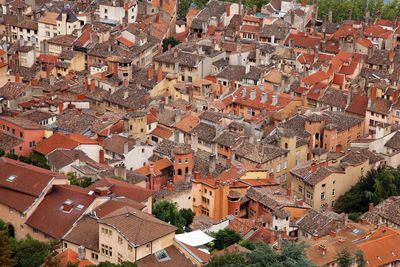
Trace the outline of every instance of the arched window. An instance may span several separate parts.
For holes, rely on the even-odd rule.
[[[178,175],[182,175],[182,170],[180,169],[178,169]]]
[[[185,169],[185,173],[186,175],[189,171],[189,168],[187,166]]]

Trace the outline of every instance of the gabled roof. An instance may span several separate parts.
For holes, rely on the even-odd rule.
[[[34,148],[35,151],[43,155],[47,155],[57,149],[67,149],[71,150],[82,144],[88,144],[97,145],[98,143],[97,141],[89,138],[82,135],[76,134],[68,134],[56,133],[51,136],[40,143]]]
[[[54,172],[17,161],[3,157],[0,160],[0,203],[5,205],[22,213],[26,211],[41,195],[42,193],[46,192],[47,188],[53,179],[61,179],[68,180],[65,176]]]
[[[92,203],[96,197],[89,194],[90,190],[76,186],[70,185],[54,185],[51,190],[29,218],[26,223],[28,225],[56,239],[60,239],[71,229],[73,225]],[[62,209],[63,205],[67,200],[71,200],[73,207],[70,212],[66,212]]]
[[[172,233],[176,231],[176,227],[172,225],[162,221],[156,218],[149,214],[145,213],[127,206],[113,212],[97,221],[101,224],[105,224],[112,227],[117,230],[134,246],[140,246],[163,237]]]
[[[153,195],[153,191],[145,188],[122,181],[110,178],[104,178],[95,182],[95,183],[88,187],[89,189],[94,190],[97,188],[105,187],[109,188],[109,191],[115,196],[122,196],[141,203],[146,201]]]

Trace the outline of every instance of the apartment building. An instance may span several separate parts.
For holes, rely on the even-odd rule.
[[[292,193],[299,199],[303,199],[307,204],[316,209],[322,209],[331,210],[334,206],[337,198],[349,190],[352,186],[358,182],[360,178],[370,170],[376,168],[383,163],[383,157],[366,150],[354,150],[346,152],[335,152],[330,155],[324,160],[316,161],[312,161],[291,170],[290,184]]]

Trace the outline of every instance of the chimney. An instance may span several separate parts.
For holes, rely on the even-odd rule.
[[[304,203],[303,199],[296,199],[296,206],[300,206],[300,207],[304,205]]]
[[[322,255],[326,255],[327,251],[327,250],[326,246],[325,246],[321,244],[320,246],[319,244],[319,249]]]
[[[376,101],[377,97],[377,92],[378,88],[374,86],[374,87],[371,88],[370,97],[371,101],[374,102]]]
[[[124,87],[128,87],[129,85],[129,80],[128,79],[124,79],[123,81],[123,85]]]
[[[274,94],[272,97],[272,101],[271,105],[274,106],[276,106],[278,103],[278,96]]]
[[[96,87],[95,82],[95,80],[91,80],[90,87],[90,91],[91,93],[95,92]]]
[[[152,80],[154,77],[154,70],[153,66],[150,66],[147,72],[147,74],[148,80]]]
[[[125,142],[124,145],[124,155],[128,154],[129,150],[129,142]]]
[[[374,202],[373,204],[372,202],[368,204],[368,211],[371,212],[374,208]]]
[[[101,149],[99,151],[99,163],[100,163],[104,164],[105,162],[105,156],[104,151],[105,150]]]
[[[287,188],[286,189],[286,194],[287,196],[291,196],[292,195],[291,188],[289,187]]]
[[[338,154],[342,152],[343,149],[341,145],[339,143],[336,147],[335,153],[336,152]]]
[[[192,136],[191,145],[191,147],[196,153],[198,149],[198,137],[197,133],[194,133]]]
[[[124,94],[123,99],[126,100],[129,96],[129,92],[127,89],[125,92],[124,90]]]
[[[78,167],[80,165],[80,161],[79,154],[77,151],[74,155],[74,159],[77,163]]]
[[[226,17],[230,17],[230,4],[228,3],[226,3],[225,7]]]
[[[232,165],[231,158],[227,157],[226,160],[226,167],[230,168]]]
[[[120,177],[125,180],[126,180],[127,174],[127,170],[125,166],[123,165],[125,164],[119,164],[114,167],[114,175],[118,177]]]
[[[327,161],[323,161],[319,163],[319,166],[322,167],[327,167],[328,166],[328,162]]]
[[[89,84],[88,79],[89,78],[85,77],[84,82],[84,86],[85,90],[88,90],[89,88]]]
[[[337,235],[336,231],[332,231],[334,230],[330,231],[330,236],[333,238],[337,236]]]
[[[232,80],[228,83],[230,83],[230,88],[231,92],[234,92],[235,88],[235,82],[236,81]]]
[[[181,111],[178,107],[176,110],[175,108],[175,122],[179,122],[181,119]]]
[[[261,103],[265,103],[267,100],[267,93],[266,92],[262,92],[261,97]]]
[[[153,163],[152,163],[150,164],[149,165],[149,169],[151,177],[155,177],[155,167]]]
[[[211,154],[209,158],[209,173],[211,174],[215,172],[216,166],[216,156],[215,154]]]
[[[15,82],[18,83],[21,81],[21,77],[18,71],[15,75]]]
[[[250,100],[254,100],[256,97],[256,93],[255,89],[252,89],[250,92]]]
[[[317,165],[315,161],[311,163],[310,170],[313,174],[314,173],[317,171]]]
[[[63,204],[62,208],[63,212],[65,212],[69,213],[73,208],[73,201],[69,199],[67,199]]]
[[[195,180],[199,180],[201,177],[200,176],[200,172],[198,171],[194,171],[194,178]]]
[[[163,79],[163,75],[161,67],[160,66],[157,70],[157,82],[161,82]]]

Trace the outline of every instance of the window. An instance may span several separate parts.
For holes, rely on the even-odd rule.
[[[335,189],[332,189],[332,196],[335,196]]]
[[[15,129],[12,129],[12,134],[15,135]]]
[[[128,251],[131,252],[133,251],[133,247],[132,246],[128,244]]]
[[[67,249],[68,245],[65,241],[64,246],[65,249],[66,247]]]
[[[34,147],[35,145],[35,141],[31,141],[29,144],[30,147]]]
[[[178,163],[181,164],[182,162],[181,158],[180,160],[179,158]]]
[[[286,169],[287,167],[287,161],[284,161],[283,165],[283,169]]]
[[[303,188],[300,184],[298,187],[298,190],[301,194],[303,192]]]
[[[105,256],[112,257],[112,247],[102,244],[101,245],[101,254]]]
[[[326,184],[322,184],[322,188],[325,188],[326,186]]]
[[[103,227],[101,229],[102,234],[111,236],[112,235],[112,231]]]
[[[207,188],[205,188],[204,191],[204,193],[207,193]]]
[[[212,196],[212,191],[209,191],[209,195]]]
[[[24,133],[20,132],[20,137],[23,138],[23,134]]]
[[[280,172],[281,167],[280,163],[279,163],[276,168],[276,172]]]
[[[203,207],[201,211],[202,213],[203,214],[207,216],[209,216],[209,210],[210,209],[206,208]]]
[[[108,10],[106,9],[104,9],[104,13],[107,14],[108,12]]]
[[[312,199],[312,193],[308,191],[306,192],[306,196],[308,199]]]
[[[98,260],[98,254],[92,252],[91,254],[91,258],[97,260]]]
[[[118,244],[120,244],[120,246],[123,242],[123,241],[122,237],[118,236]]]
[[[192,77],[190,76],[188,76],[188,82],[192,82]]]
[[[322,192],[321,195],[321,200],[323,200],[327,197],[326,196],[325,192]]]

